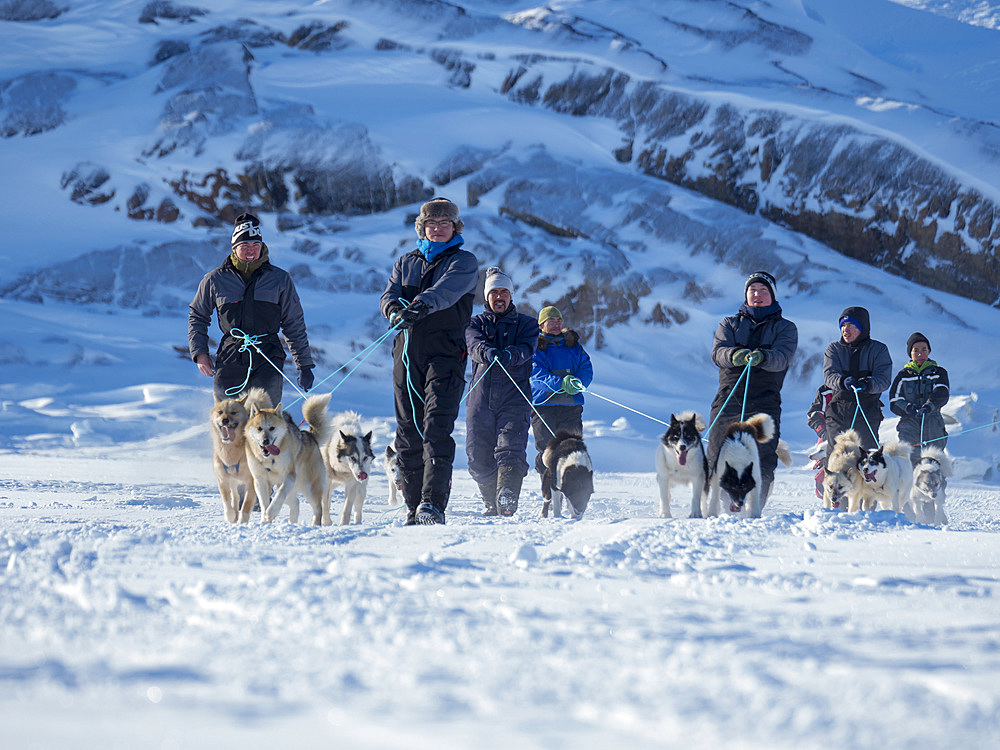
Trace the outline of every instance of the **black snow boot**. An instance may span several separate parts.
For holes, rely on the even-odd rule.
[[[524,475],[519,469],[507,466],[502,466],[498,469],[496,506],[498,514],[507,517],[512,516],[517,512],[519,496]]]
[[[488,517],[493,517],[498,515],[497,504],[497,486],[496,479],[492,482],[481,483],[478,485],[481,493],[484,505],[484,509],[483,516]]]
[[[432,501],[422,501],[416,510],[415,519],[415,523],[419,525],[426,525],[445,524],[445,511]]]
[[[416,522],[416,514],[420,501],[421,486],[423,479],[422,472],[401,472],[400,476],[402,487],[401,491],[408,510],[407,516],[404,525],[414,525]]]

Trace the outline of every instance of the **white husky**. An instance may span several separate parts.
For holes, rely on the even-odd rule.
[[[333,416],[329,441],[323,445],[322,452],[330,480],[330,490],[339,485],[344,485],[345,501],[340,521],[341,525],[362,522],[362,507],[366,497],[368,480],[374,458],[371,443],[372,432],[362,433],[360,422],[360,415],[352,411],[346,411]]]
[[[925,447],[921,452],[921,459],[913,470],[913,485],[908,499],[903,508],[908,520],[917,523],[943,525],[949,523],[945,510],[945,497],[947,485],[947,477],[951,476],[952,470],[951,460],[947,453],[938,447]]]
[[[910,458],[910,448],[906,443],[893,442],[867,452],[862,458],[859,467],[864,478],[865,492],[868,497],[875,500],[882,509],[900,512],[904,503],[909,498],[913,480],[913,470]]]

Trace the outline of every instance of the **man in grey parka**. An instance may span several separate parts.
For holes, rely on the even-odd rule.
[[[862,447],[869,449],[878,446],[877,435],[883,417],[880,396],[892,383],[892,363],[888,348],[881,342],[870,338],[870,313],[863,307],[853,306],[845,309],[838,318],[842,337],[827,346],[824,362],[824,381],[834,392],[826,412],[827,438],[827,457],[831,454],[836,436],[849,429],[853,429],[859,434]]]
[[[253,387],[263,388],[276,406],[281,400],[284,378],[275,367],[281,368],[285,360],[285,351],[278,334],[283,331],[298,372],[298,385],[306,391],[313,385],[313,364],[302,307],[293,282],[288,273],[269,262],[267,245],[263,242],[259,219],[254,215],[245,213],[237,217],[231,241],[232,251],[223,264],[205,275],[190,306],[188,332],[190,356],[205,376],[214,376],[214,392],[219,400],[236,395],[234,390],[246,381],[243,391]],[[209,354],[208,330],[215,311],[223,335],[218,347],[214,364]],[[232,333],[235,328],[258,338],[258,347],[274,365],[269,364],[253,347],[243,347],[244,339]]]

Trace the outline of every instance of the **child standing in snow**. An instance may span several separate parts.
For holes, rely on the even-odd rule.
[[[949,400],[950,390],[948,372],[929,357],[931,349],[928,339],[921,332],[914,332],[907,341],[907,352],[910,360],[895,377],[890,388],[889,406],[892,412],[900,416],[897,429],[900,440],[912,445],[911,461],[914,466],[919,462],[922,445],[932,441],[943,450],[947,442],[945,426],[940,410]]]

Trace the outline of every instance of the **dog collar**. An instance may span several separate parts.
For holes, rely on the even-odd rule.
[[[238,462],[233,465],[222,464],[226,473],[229,474],[239,474],[241,462]]]

